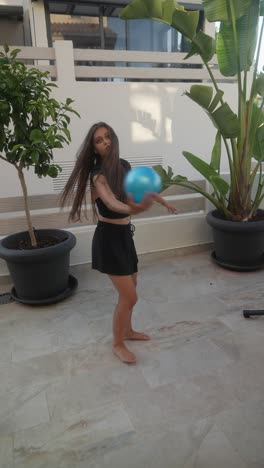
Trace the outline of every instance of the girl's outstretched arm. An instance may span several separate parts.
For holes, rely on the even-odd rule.
[[[177,208],[173,205],[169,203],[162,197],[158,194],[155,193],[153,196],[154,196],[154,201],[158,202],[160,204],[166,208],[167,208],[168,212],[172,214],[177,214],[178,212]]]
[[[111,210],[116,212],[121,213],[132,215],[140,213],[150,208],[154,202],[154,195],[155,194],[151,193],[147,196],[139,203],[134,203],[131,197],[128,195],[128,202],[124,203],[118,200],[110,188],[104,176],[102,175],[98,175],[93,177],[93,184],[96,190],[97,196],[101,198],[105,205]]]

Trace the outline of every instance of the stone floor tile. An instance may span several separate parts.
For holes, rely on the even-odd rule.
[[[230,356],[213,343],[210,339],[199,340],[186,344],[179,349],[177,353],[172,348],[168,350],[162,350],[154,356],[149,355],[142,364],[139,364],[146,379],[151,388],[153,388],[176,381],[181,378],[192,378],[196,376],[207,375],[216,369],[224,367],[232,362]]]
[[[108,278],[91,269],[90,265],[72,266],[71,271],[80,281],[76,294],[58,304],[34,308],[15,303],[0,306],[0,467],[4,463],[10,468],[24,468],[141,468],[146,465],[156,468],[237,468],[263,468],[264,399],[263,346],[264,318],[245,320],[241,314],[244,307],[263,307],[263,271],[242,274],[225,270],[212,263],[208,251],[182,256],[166,252],[158,255],[141,256],[138,289],[139,299],[133,314],[133,326],[152,335],[150,342],[127,342],[128,347],[137,354],[138,364],[130,366],[122,364],[111,352],[112,318],[117,296]],[[7,283],[0,280],[0,291],[7,287]]]
[[[58,463],[50,466],[68,466],[72,463],[74,467],[76,462],[80,462],[85,461],[89,467],[95,458],[114,449],[122,443],[122,444],[134,434],[134,429],[122,405],[111,404],[87,411],[87,410],[76,416],[70,416],[70,414],[64,414],[64,419],[52,423],[43,424],[31,429],[16,432],[14,438],[14,449],[16,466],[27,466],[36,468],[43,465],[43,461]]]
[[[22,386],[18,384],[18,385],[7,390],[1,389],[0,402],[0,436],[11,435],[16,429],[16,424],[21,425],[20,421],[23,416],[24,408],[30,422],[31,420],[30,400],[33,400],[33,409],[37,414],[32,415],[32,419],[36,418],[37,423],[44,417],[45,421],[48,415],[45,411],[46,406],[44,397],[39,397],[42,404],[38,412],[38,405],[34,405],[34,398],[38,402],[38,396],[46,389],[47,385],[43,384],[37,384],[31,383],[31,385]],[[28,406],[29,404],[29,410],[27,410]],[[21,412],[22,415],[20,419]]]
[[[264,452],[263,448],[264,432],[264,401],[247,402],[244,402],[228,411],[222,412],[215,416],[215,423],[219,430],[223,432],[233,447],[244,461],[247,464],[259,464],[264,466]]]
[[[139,369],[135,366],[129,369],[125,366],[120,367],[118,359],[113,356],[111,362],[107,365],[99,366],[98,363],[87,367],[86,372],[66,378],[61,379],[59,382],[48,387],[46,392],[50,414],[52,419],[63,420],[66,414],[73,415],[79,414],[88,409],[99,407],[105,404],[120,403],[120,394],[126,390],[133,398],[134,389],[147,388],[147,384]]]
[[[13,437],[11,436],[0,436],[0,464],[1,468],[13,468],[14,464],[13,455]]]
[[[223,432],[216,430],[213,428],[206,436],[199,447],[185,464],[183,468],[221,468],[225,467],[232,468],[247,468],[247,464],[241,459],[238,453],[232,446]]]

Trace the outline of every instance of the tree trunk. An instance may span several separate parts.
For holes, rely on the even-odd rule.
[[[32,224],[30,212],[29,208],[28,197],[27,189],[25,181],[24,174],[22,168],[18,168],[18,174],[22,188],[24,201],[24,205],[26,216],[29,234],[31,242],[32,247],[35,248],[37,247],[37,241],[34,232]]]

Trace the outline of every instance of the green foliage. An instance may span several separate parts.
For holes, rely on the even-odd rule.
[[[197,30],[199,12],[188,12],[180,5],[172,0],[134,0],[121,11],[121,18],[130,19],[147,18],[160,21],[170,25],[184,35],[190,42],[191,47],[186,59],[194,55],[199,55],[208,71],[213,86],[203,85],[192,85],[186,95],[206,112],[217,130],[216,137],[209,164],[202,159],[186,151],[182,152],[189,162],[212,186],[212,192],[206,192],[185,177],[179,175],[174,176],[171,167],[167,172],[161,166],[155,167],[162,179],[164,187],[173,184],[181,185],[203,194],[226,218],[246,221],[254,216],[263,198],[264,183],[261,163],[264,159],[264,72],[257,73],[260,50],[264,27],[264,0],[203,0],[206,19],[210,22],[218,21],[221,25],[215,39]],[[224,92],[219,88],[209,63],[216,52],[219,69],[224,76],[237,78],[238,109],[234,111],[224,99]],[[230,185],[220,175],[222,143],[227,154],[230,172]],[[253,68],[253,80],[249,83],[248,71]],[[261,18],[260,34],[258,39],[258,26]],[[255,195],[253,189],[254,182],[256,186]]]
[[[73,113],[80,116],[71,106],[73,99],[67,98],[65,103],[59,102],[52,97],[52,89],[58,85],[49,81],[47,72],[42,72],[35,68],[30,68],[15,58],[21,50],[17,49],[10,51],[8,46],[4,46],[4,52],[0,52],[0,159],[14,166],[17,171],[23,193],[26,218],[32,247],[38,247],[32,224],[29,208],[27,189],[24,175],[24,171],[33,168],[35,174],[40,178],[48,176],[55,179],[61,170],[60,166],[53,161],[53,149],[62,148],[71,141],[70,132],[68,128],[70,121],[69,115]]]
[[[221,133],[218,131],[215,138],[215,143],[212,151],[211,160],[210,164],[213,169],[219,172],[220,172],[221,151]]]
[[[194,55],[200,55],[203,59],[204,60],[208,62],[211,60],[215,53],[215,41],[213,38],[206,34],[202,31],[199,31],[193,39],[191,44],[191,48],[189,52],[185,58],[187,59]]]
[[[173,172],[171,167],[169,165],[168,170],[168,172],[166,172],[164,168],[160,165],[157,165],[152,168],[159,174],[162,183],[161,192],[165,190],[173,184],[175,184],[174,183],[176,179],[173,175]]]
[[[217,21],[224,22],[230,22],[230,0],[203,0],[203,4],[205,12],[206,17],[209,22],[213,22]],[[235,17],[238,19],[245,14],[247,10],[251,4],[251,0],[232,0],[234,11]]]
[[[238,18],[233,17],[233,24],[231,20],[232,16],[230,12],[230,22],[221,22],[220,26],[220,30],[217,36],[216,48],[218,60],[219,68],[221,72],[224,76],[235,76],[240,71],[248,71],[253,62],[255,52],[259,18],[259,0],[255,0],[244,10],[244,14]]]
[[[21,170],[33,167],[36,174],[40,177],[56,177],[61,169],[58,165],[53,163],[53,149],[62,147],[71,141],[69,128],[70,120],[69,114],[78,113],[70,106],[74,100],[68,98],[65,103],[60,103],[52,97],[52,89],[58,85],[49,81],[47,72],[42,72],[35,68],[29,68],[21,62],[16,59],[19,49],[9,52],[9,48],[5,46],[5,52],[0,54],[0,156],[8,162]]]

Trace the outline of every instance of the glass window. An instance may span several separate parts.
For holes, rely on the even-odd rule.
[[[162,23],[155,22],[147,19],[140,20],[127,20],[127,50],[147,51],[168,52],[172,51],[172,42],[173,32],[172,28]]]
[[[188,51],[190,47],[190,43],[186,40],[184,36],[173,28],[165,24],[145,19],[140,20],[127,20],[127,49],[130,50],[146,51],[167,52],[173,52],[175,51],[184,52]]]
[[[189,42],[178,32],[169,26],[158,22],[145,19],[124,21],[118,18],[123,6],[118,7],[114,4],[106,3],[101,3],[97,5],[89,1],[80,3],[67,2],[67,1],[60,2],[47,1],[50,20],[50,33],[52,41],[62,39],[72,40],[75,48],[97,48],[119,50],[129,50],[148,51],[167,52],[180,51],[185,52],[189,50],[190,46]],[[204,15],[201,9],[198,29],[203,29]]]
[[[23,21],[17,19],[1,17],[0,15],[0,44],[4,44],[21,46],[25,45],[24,30]]]
[[[101,48],[101,41],[99,19],[99,10],[97,7],[98,16],[76,16],[61,14],[50,14],[50,23],[52,43],[56,40],[72,40],[74,48]]]
[[[126,25],[124,21],[117,17],[104,17],[104,33],[105,49],[126,50]]]

